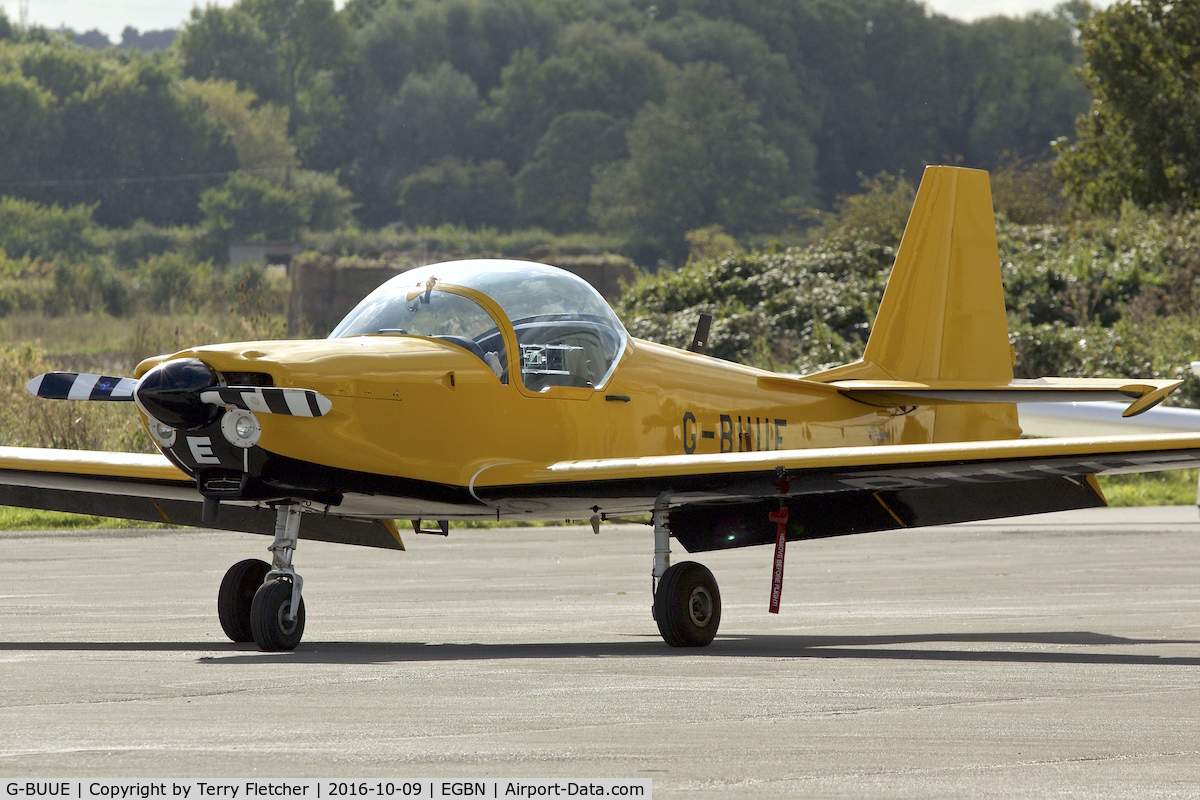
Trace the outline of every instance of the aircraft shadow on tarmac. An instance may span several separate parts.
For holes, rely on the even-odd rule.
[[[721,636],[704,649],[674,649],[648,633],[644,640],[603,642],[514,644],[479,643],[367,642],[306,642],[293,652],[263,653],[244,644],[201,642],[0,642],[0,651],[204,652],[199,661],[213,665],[266,663],[359,664],[412,662],[542,659],[714,657],[718,658],[877,659],[909,661],[943,661],[1051,664],[1144,665],[1200,666],[1200,656],[1163,656],[1141,649],[1160,645],[1200,645],[1200,639],[1137,639],[1084,631],[943,633],[862,636],[750,635]],[[1055,649],[929,647],[936,644],[1049,646]],[[1138,647],[1142,652],[1111,652],[1112,647]]]

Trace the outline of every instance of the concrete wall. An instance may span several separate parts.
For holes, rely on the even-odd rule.
[[[293,260],[290,266],[291,288],[288,306],[288,337],[324,337],[364,297],[385,281],[398,274],[427,262],[421,261],[407,261],[401,258],[375,259],[348,258],[342,259],[308,253]],[[610,302],[620,297],[620,280],[631,278],[632,263],[619,256],[605,254],[593,256],[549,256],[545,261],[577,274],[596,288]]]

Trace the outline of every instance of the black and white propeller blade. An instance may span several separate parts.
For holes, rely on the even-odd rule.
[[[302,417],[320,417],[329,412],[333,403],[327,398],[314,390],[288,388],[239,386],[211,388],[201,392],[200,399],[205,403],[231,407],[259,413],[281,414]]]
[[[139,398],[152,416],[168,418],[168,422],[180,423],[187,421],[195,424],[217,412],[201,412],[204,405],[243,409],[252,412],[314,418],[323,416],[331,410],[332,404],[328,398],[312,389],[242,386],[213,386],[190,389],[171,385],[164,389],[158,381],[153,387],[143,387]],[[68,372],[50,372],[33,378],[27,385],[28,391],[40,398],[68,400],[134,401],[140,384],[137,379]],[[184,406],[197,403],[197,399],[201,405],[178,420],[173,418],[185,410]]]
[[[53,399],[114,401],[132,402],[138,382],[134,379],[82,373],[60,372],[52,372],[37,376],[27,383],[27,390],[40,398]]]

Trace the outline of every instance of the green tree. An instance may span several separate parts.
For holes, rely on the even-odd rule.
[[[48,91],[60,102],[80,94],[101,78],[106,69],[116,66],[114,62],[84,48],[75,46],[61,39],[54,39],[50,41],[34,41],[23,43],[11,51],[16,69]]]
[[[239,168],[250,171],[271,171],[280,176],[290,168],[299,168],[295,147],[288,135],[288,109],[269,103],[257,104],[257,97],[252,91],[239,91],[236,84],[231,81],[208,80],[203,82],[188,79],[180,83],[181,94],[200,98],[206,104],[209,114],[223,125],[237,156]]]
[[[476,165],[448,157],[411,175],[400,184],[400,199],[403,221],[415,225],[435,225],[447,222],[473,227],[489,226],[504,229],[511,227],[516,213],[515,189],[513,180],[500,160],[492,160]]]
[[[286,101],[279,77],[275,71],[276,63],[265,33],[243,3],[224,10],[212,4],[203,9],[198,5],[192,9],[189,22],[185,25],[175,45],[180,57],[183,75],[200,80],[224,80],[253,91],[261,97]]]
[[[352,222],[355,205],[350,190],[342,186],[334,175],[308,170],[297,170],[289,174],[285,179],[287,187],[299,200],[300,205],[306,212],[305,228],[315,231],[329,231],[347,226]]]
[[[524,222],[559,232],[584,229],[589,225],[588,212],[595,171],[600,167],[626,157],[625,124],[597,110],[565,113],[554,120],[539,141],[533,159],[525,165],[516,177],[521,215]]]
[[[535,0],[376,0],[349,5],[343,13],[355,25],[353,69],[340,76],[336,87],[345,98],[340,117],[342,140],[352,143],[339,161],[321,160],[322,169],[340,168],[362,203],[359,217],[369,224],[380,224],[394,220],[397,183],[413,171],[451,154],[463,161],[485,161],[502,152],[503,126],[493,122],[484,125],[477,112],[485,108],[487,94],[500,83],[502,71],[515,53],[526,50],[540,57],[549,52],[558,28],[558,17],[550,7]],[[331,102],[325,102],[322,127],[335,123]],[[332,154],[336,144],[323,133],[324,152]],[[476,119],[463,119],[469,111]],[[421,124],[411,126],[410,117]]]
[[[34,182],[53,173],[53,162],[59,151],[63,137],[61,121],[54,106],[54,98],[34,80],[17,73],[0,73],[0,140],[4,143],[0,150],[0,180],[11,186],[6,190],[21,193],[36,191]]]
[[[815,151],[808,133],[817,126],[818,114],[803,97],[801,87],[791,72],[786,56],[772,52],[765,39],[746,27],[730,21],[707,19],[691,13],[684,13],[662,23],[647,28],[642,37],[650,47],[678,66],[700,61],[723,65],[742,92],[759,110],[759,120],[771,141],[787,156],[790,169],[788,193],[810,200],[814,199]]]
[[[305,207],[303,198],[267,179],[238,171],[231,176],[222,187],[205,190],[200,202],[204,225],[211,235],[224,245],[236,240],[293,240],[308,220],[311,210]]]
[[[554,119],[570,111],[599,111],[621,120],[631,119],[646,103],[662,101],[669,67],[665,60],[633,37],[619,35],[608,26],[597,23],[579,23],[564,31],[557,54],[540,61],[533,51],[520,52],[504,71],[502,86],[492,93],[491,120],[499,127],[502,158],[515,170],[532,158],[538,142]]]
[[[360,25],[355,34],[357,62],[360,70],[384,94],[394,93],[412,70],[428,72],[447,61],[455,70],[469,76],[482,91],[488,92],[500,83],[501,73],[516,52],[527,49],[544,56],[550,51],[559,27],[559,17],[548,4],[527,0],[393,0],[371,4],[376,8],[367,11],[364,4],[348,5],[345,14]]]
[[[862,180],[860,193],[840,198],[836,207],[836,212],[824,221],[818,238],[831,239],[858,239],[893,248],[899,247],[913,204],[915,190],[912,184],[902,176],[894,176],[885,172]]]
[[[730,21],[749,29],[765,40],[773,52],[785,57],[805,108],[814,115],[815,124],[809,135],[816,150],[816,180],[820,200],[831,204],[838,196],[855,192],[862,172],[870,174],[883,170],[898,171],[911,166],[900,161],[889,147],[889,139],[909,139],[920,135],[914,127],[888,129],[878,110],[880,92],[867,74],[867,61],[878,47],[873,40],[874,27],[882,22],[881,15],[860,13],[856,0],[678,0],[678,14],[691,12],[709,19]],[[927,38],[913,44],[929,59],[932,42]],[[921,97],[917,103],[928,103],[929,97]]]
[[[107,225],[127,225],[139,217],[157,223],[194,222],[203,181],[195,176],[228,170],[236,166],[236,155],[200,99],[184,97],[176,90],[171,72],[165,64],[138,55],[125,68],[108,71],[81,94],[73,95],[63,106],[64,141],[58,164],[66,176],[80,181],[54,191],[63,202],[98,202],[96,220]]]
[[[159,223],[189,222],[196,218],[196,205],[205,175],[236,167],[235,156],[201,102],[184,96],[176,89],[173,65],[164,59],[125,53],[88,51],[57,35],[41,37],[30,34],[30,40],[0,48],[0,132],[6,139],[0,154],[0,175],[8,193],[48,203],[96,205],[96,220],[107,225],[125,225],[140,217]]]
[[[1095,96],[1089,112],[1078,119],[1076,145],[1061,144],[1057,172],[1072,197],[1089,210],[1114,210],[1126,199],[1143,206],[1200,207],[1200,0],[1142,0],[1136,3],[1119,3],[1100,11],[1081,26],[1082,46],[1086,61],[1083,78]]]
[[[307,85],[324,71],[342,68],[348,56],[349,34],[341,17],[336,13],[332,0],[239,0],[233,7],[224,9],[214,5],[193,9],[190,22],[181,33],[178,42],[184,75],[201,80],[213,78],[234,81],[241,87],[251,88],[261,98],[287,106],[290,111],[295,110],[298,96]]]
[[[972,163],[992,167],[1004,161],[1007,154],[1026,160],[1045,160],[1051,153],[1053,141],[1073,129],[1074,119],[1090,102],[1089,92],[1078,73],[1083,58],[1076,41],[1077,21],[1064,7],[1053,14],[1030,14],[1020,18],[992,17],[975,22],[959,36],[955,64],[962,65],[951,75],[959,96],[956,130],[947,140]]]
[[[385,224],[395,220],[397,212],[395,202],[400,181],[416,171],[449,156],[468,161],[475,155],[474,145],[480,134],[476,122],[482,104],[476,86],[470,77],[456,70],[446,61],[428,73],[412,71],[393,95],[382,100],[372,112],[377,122],[368,129],[374,136],[360,138],[355,163],[348,173],[348,181],[364,205],[361,216],[367,224]]]
[[[481,105],[477,88],[470,77],[455,70],[449,63],[444,62],[429,74],[411,73],[394,97],[385,102],[381,111],[378,129],[383,160],[403,176],[420,166],[432,163],[448,155],[467,156],[471,154],[473,125]]]
[[[631,236],[652,248],[677,254],[683,252],[685,232],[715,224],[736,235],[772,227],[788,167],[785,155],[769,141],[758,120],[758,109],[743,96],[722,66],[707,64],[689,64],[672,80],[664,104],[649,106],[637,115],[628,135],[629,159],[602,169],[593,191],[592,213],[600,228]]]
[[[81,205],[65,208],[55,205],[47,206],[34,202],[13,197],[0,197],[0,249],[10,258],[16,259],[26,257],[49,260],[57,256],[75,258],[98,251],[96,226],[92,218],[93,207]]]

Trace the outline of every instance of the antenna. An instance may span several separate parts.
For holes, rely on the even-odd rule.
[[[693,341],[688,350],[701,354],[705,354],[712,318],[710,314],[701,312],[698,322]]]
[[[29,15],[29,0],[18,0],[18,25],[22,30],[26,30],[28,27]]]

